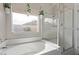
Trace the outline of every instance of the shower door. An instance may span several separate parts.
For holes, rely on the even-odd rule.
[[[63,12],[60,14],[60,45],[63,49],[62,49],[62,52],[64,52],[70,49],[73,47],[73,37],[75,37],[73,36],[73,10],[70,7],[68,7],[69,6],[69,4],[65,4],[65,5],[63,4]],[[70,4],[71,5],[71,4]],[[67,6],[66,5],[67,5]],[[61,7],[61,6],[60,6]],[[66,7],[65,7],[66,6]]]
[[[74,47],[75,45],[74,49],[75,47],[75,53],[78,54],[79,54],[79,4],[74,4],[74,20],[75,18],[74,23]]]
[[[67,12],[64,12],[64,48],[67,49],[71,47],[72,47],[72,10],[68,10]]]

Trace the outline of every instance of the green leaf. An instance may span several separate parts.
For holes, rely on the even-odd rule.
[[[10,8],[10,4],[9,3],[5,3],[4,6],[6,8]]]

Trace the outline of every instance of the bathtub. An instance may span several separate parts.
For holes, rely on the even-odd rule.
[[[45,40],[36,40],[38,41],[26,42],[17,44],[13,44],[9,46],[5,49],[3,49],[3,53],[1,54],[6,55],[57,55],[61,54],[61,49],[59,45],[58,47],[58,45]]]

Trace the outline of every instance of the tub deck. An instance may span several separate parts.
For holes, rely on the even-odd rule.
[[[60,55],[61,53],[61,49],[59,45],[58,47],[58,45],[53,43],[46,40],[44,40],[45,42],[45,49],[44,49],[40,52],[34,55]]]

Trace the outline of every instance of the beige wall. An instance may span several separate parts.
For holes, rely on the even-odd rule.
[[[5,40],[5,29],[6,31],[5,26],[5,16],[4,11],[3,4],[0,3],[0,37],[1,41]]]
[[[50,15],[52,15],[55,8],[58,7],[54,5],[56,5],[57,4],[52,4],[46,3],[42,4],[44,3],[34,3],[36,4],[32,3],[30,4],[32,11],[33,16],[34,15],[38,15],[40,10],[40,8],[41,6],[44,11],[45,11],[46,15],[48,13]],[[12,5],[12,11],[20,13],[22,13],[26,14],[27,12],[26,13],[27,5],[28,4],[21,3],[17,4],[17,3],[13,4]],[[54,8],[52,7],[56,7]]]

